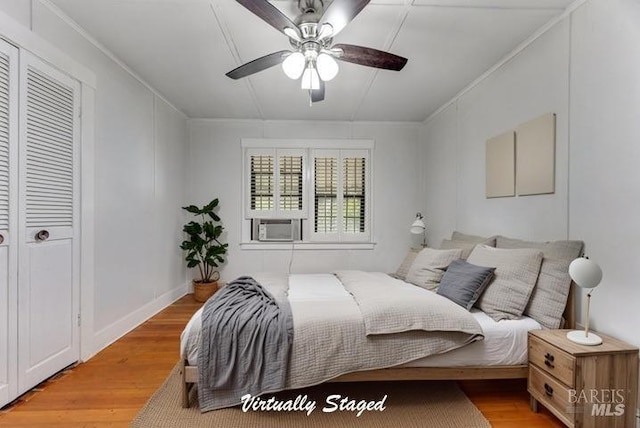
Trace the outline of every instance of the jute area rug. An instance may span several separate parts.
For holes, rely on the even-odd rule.
[[[297,397],[299,409],[301,397],[307,395],[307,404],[312,400],[316,402],[316,407],[308,416],[306,411],[277,411],[243,410],[241,406],[204,413],[199,412],[196,392],[192,390],[190,408],[182,409],[180,401],[180,384],[179,365],[177,365],[163,384],[136,416],[131,426],[142,428],[170,427],[263,428],[357,428],[363,427],[382,428],[392,427],[397,428],[477,428],[491,427],[488,422],[453,381],[372,382],[348,383],[329,383],[303,389],[262,396],[263,401],[273,396],[281,403],[293,403]],[[379,410],[364,411],[358,417],[358,403],[364,400]],[[332,412],[323,412],[323,408],[336,409]],[[348,397],[343,403],[343,410],[339,410],[341,402]],[[331,397],[340,395],[339,399]]]

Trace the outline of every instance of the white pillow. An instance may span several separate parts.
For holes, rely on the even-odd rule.
[[[540,271],[543,255],[538,249],[499,249],[483,245],[477,245],[467,259],[468,262],[479,266],[492,267],[497,268],[494,272],[494,278],[477,301],[475,306],[479,308],[496,321],[504,319],[516,319],[522,316],[534,288]]]
[[[443,250],[430,248],[425,248],[418,253],[407,274],[406,281],[427,289],[432,290],[436,289],[446,269],[452,261],[461,258],[462,250],[458,249]]]

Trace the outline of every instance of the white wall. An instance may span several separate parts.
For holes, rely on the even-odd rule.
[[[411,243],[409,227],[420,207],[418,197],[418,136],[419,126],[415,124],[334,122],[190,120],[190,203],[203,204],[216,197],[220,199],[220,212],[226,231],[226,239],[230,246],[227,264],[222,271],[223,280],[229,280],[243,274],[260,271],[287,271],[292,253],[288,250],[244,250],[239,247],[243,214],[242,199],[242,138],[347,138],[375,140],[373,187],[374,240],[376,245],[374,250],[294,250],[291,272],[325,272],[335,269],[366,269],[380,271],[395,271]]]
[[[430,233],[437,241],[450,234],[452,229],[487,235],[496,233],[535,240],[580,239],[585,241],[587,254],[602,266],[604,273],[603,284],[594,292],[591,320],[595,328],[640,346],[640,337],[632,326],[640,325],[640,314],[636,308],[640,299],[638,252],[640,207],[640,143],[640,25],[640,3],[633,0],[590,0],[577,9],[505,64],[458,97],[451,105],[426,122],[422,131],[422,162],[427,165],[423,196],[432,227]],[[546,112],[557,113],[556,194],[513,198],[485,199],[484,152],[486,139]]]
[[[457,223],[458,152],[457,113],[457,104],[452,104],[442,111],[436,118],[421,129],[421,178],[422,204],[425,208],[428,244],[437,247],[443,239],[450,237],[452,231],[456,229]]]
[[[568,78],[569,23],[565,21],[557,25],[510,61],[465,93],[449,106],[426,123],[423,133],[427,148],[424,162],[427,166],[426,203],[427,215],[433,218],[429,234],[436,245],[454,229],[482,235],[500,234],[537,239],[564,239],[567,235]],[[556,192],[552,195],[489,199],[485,199],[485,144],[487,139],[512,129],[522,123],[548,112],[557,114],[556,153]]]
[[[570,236],[585,239],[587,254],[601,265],[604,275],[602,285],[593,293],[591,318],[595,328],[615,335],[636,345],[640,345],[640,338],[636,326],[640,325],[640,285],[639,243],[640,238],[640,4],[637,0],[599,0],[590,2],[572,15],[572,39],[570,181]]]
[[[0,2],[0,8],[76,61],[93,71],[98,79],[95,93],[94,198],[95,269],[92,283],[80,284],[84,293],[93,288],[93,305],[81,307],[83,314],[91,313],[89,334],[83,330],[83,356],[90,356],[186,292],[186,274],[178,246],[184,217],[180,209],[185,199],[187,156],[187,121],[185,116],[168,104],[150,88],[127,71],[42,2],[19,1]]]
[[[187,122],[183,115],[167,104],[156,97],[155,116],[154,115],[155,130],[154,195],[153,216],[154,220],[152,234],[153,238],[149,244],[154,245],[155,253],[152,258],[152,268],[155,273],[156,284],[153,290],[157,298],[172,290],[179,285],[186,284],[186,269],[182,261],[183,253],[178,244],[184,239],[182,228],[184,224],[184,217],[180,207],[186,205],[187,199],[186,195],[188,172],[188,137]]]

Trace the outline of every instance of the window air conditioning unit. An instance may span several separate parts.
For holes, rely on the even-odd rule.
[[[301,225],[302,219],[252,219],[252,240],[278,242],[285,242],[298,241],[302,239],[301,231],[302,229]]]

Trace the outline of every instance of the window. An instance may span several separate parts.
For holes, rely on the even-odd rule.
[[[371,241],[371,217],[370,158],[373,147],[373,141],[351,140],[303,140],[289,141],[267,140],[243,140],[245,159],[245,222],[258,218],[287,219],[303,219],[303,241],[308,242],[338,243],[342,242],[365,243]],[[251,225],[244,225],[243,236],[248,237],[246,231]]]
[[[304,193],[305,150],[293,149],[266,149],[258,148],[246,150],[249,175],[248,203],[246,213],[248,218],[301,218],[306,215],[305,192]]]
[[[344,177],[343,181],[344,219],[344,227],[343,229],[345,233],[364,233],[366,228],[365,216],[366,186],[365,173],[367,161],[365,157],[350,157],[343,159],[343,173]]]
[[[297,211],[302,211],[303,207],[303,155],[297,155],[293,156],[289,155],[282,155],[278,157],[279,169],[279,194],[280,196],[279,207],[282,212]]]
[[[312,241],[357,242],[370,241],[369,214],[369,191],[368,178],[369,150],[327,150],[319,149],[310,151],[313,162],[312,174],[313,178],[313,220],[313,225],[310,236]]]
[[[333,157],[314,157],[314,233],[333,233],[337,232],[337,194],[338,174],[337,159]]]
[[[265,155],[255,154],[250,157],[250,166],[251,175],[250,179],[251,185],[251,193],[250,206],[252,211],[272,211],[274,207],[274,158],[270,155]]]

